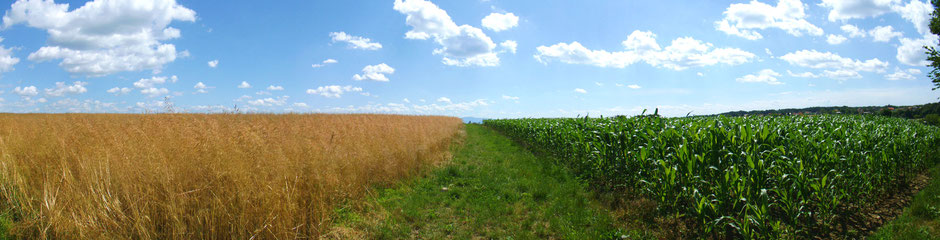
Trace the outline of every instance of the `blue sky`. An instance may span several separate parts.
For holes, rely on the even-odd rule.
[[[498,1],[290,1],[273,3],[256,1],[124,0],[64,1],[21,0],[1,5],[4,13],[0,33],[0,112],[161,112],[169,102],[177,111],[192,112],[246,111],[257,112],[360,112],[492,117],[542,117],[590,115],[638,114],[644,109],[659,108],[664,115],[709,114],[727,111],[819,106],[907,105],[935,102],[940,95],[932,90],[921,46],[938,42],[926,26],[932,6],[917,0],[730,1]]]

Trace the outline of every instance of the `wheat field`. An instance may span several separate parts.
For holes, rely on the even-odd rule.
[[[392,183],[448,158],[451,144],[460,137],[463,128],[460,118],[357,114],[341,115],[319,114],[0,114],[0,210],[7,209],[15,215],[14,236],[21,238],[58,239],[276,239],[317,238],[329,227],[331,214],[340,202],[361,197],[371,188]]]

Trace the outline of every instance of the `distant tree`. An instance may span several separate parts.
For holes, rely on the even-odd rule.
[[[932,46],[925,46],[927,53],[929,62],[928,67],[933,68],[929,74],[929,76],[934,84],[933,90],[940,89],[940,53]],[[940,36],[940,12],[938,12],[938,6],[940,6],[940,0],[932,0],[931,2],[934,8],[933,12],[931,14],[931,19],[929,25],[930,30],[932,34]]]
[[[931,125],[940,125],[940,116],[937,115],[939,114],[928,114],[924,119],[925,123]]]
[[[892,116],[892,112],[891,110],[887,108],[883,108],[881,111],[881,115],[883,116],[887,116],[888,117]]]

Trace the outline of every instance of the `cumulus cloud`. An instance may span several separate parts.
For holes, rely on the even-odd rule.
[[[575,92],[583,94],[585,94],[588,92],[584,89],[580,88],[575,88],[574,91]]]
[[[905,71],[900,70],[902,69],[896,68],[894,73],[885,75],[884,77],[889,80],[895,81],[898,80],[912,80],[917,78],[913,75],[918,75],[922,73],[919,69],[909,69]]]
[[[353,92],[362,92],[363,88],[348,85],[344,86],[334,85],[327,86],[321,86],[315,89],[307,89],[306,92],[307,94],[318,95],[329,98],[340,98],[344,93]]]
[[[844,69],[856,71],[884,72],[889,64],[876,58],[863,61],[842,57],[836,54],[829,52],[821,52],[814,50],[802,50],[794,52],[779,57],[792,65],[818,69]]]
[[[858,18],[865,18],[878,16],[890,12],[893,6],[900,2],[900,0],[822,0],[820,6],[825,7],[830,9],[828,17],[829,21],[836,21],[853,19]]]
[[[236,87],[238,88],[242,88],[244,89],[251,88],[251,85],[245,81],[243,81]]]
[[[500,14],[502,13],[492,13],[485,17],[481,21],[483,27],[491,30],[495,32],[498,32],[510,29],[518,25],[518,17],[512,13]]]
[[[156,97],[168,94],[169,90],[165,88],[157,87],[160,85],[164,84],[168,81],[172,82],[176,82],[178,80],[177,76],[172,76],[169,78],[161,76],[153,76],[155,77],[141,79],[133,83],[133,86],[140,89],[140,93],[149,97]]]
[[[896,37],[900,37],[903,35],[899,32],[895,32],[893,26],[879,26],[869,31],[869,35],[872,35],[873,41],[878,42],[887,42]]]
[[[437,103],[438,102],[453,103],[452,102],[449,98],[445,97],[441,97],[437,99]]]
[[[929,34],[929,27],[930,15],[933,10],[933,6],[928,2],[922,2],[917,0],[913,0],[905,5],[895,5],[891,8],[903,18],[911,22],[915,27],[918,32],[922,35]]]
[[[377,42],[372,42],[372,40],[368,38],[362,38],[364,37],[350,35],[344,32],[331,32],[330,37],[332,38],[332,42],[346,42],[350,48],[354,49],[371,50],[377,50],[382,48],[381,44]]]
[[[21,60],[19,58],[13,57],[11,48],[6,48],[2,45],[0,45],[0,73],[8,72],[14,70],[13,66]],[[2,42],[4,38],[0,38],[0,42]]]
[[[196,93],[208,93],[208,89],[213,88],[211,87],[210,87],[201,82],[196,83],[193,88],[196,90]]]
[[[338,61],[334,59],[325,59],[327,60],[323,60],[321,63],[315,64],[310,65],[314,68],[319,68],[327,65],[330,64],[338,63]]]
[[[627,87],[633,89],[640,89],[641,87],[639,85],[635,84],[630,84],[632,85],[628,85]]]
[[[394,74],[395,69],[391,67],[384,63],[376,65],[369,65],[365,66],[362,70],[362,74],[354,74],[353,79],[358,81],[365,80],[371,80],[375,81],[388,82],[389,80],[385,74]]]
[[[216,68],[218,66],[219,62],[218,60],[212,60],[207,63],[210,68]]]
[[[503,51],[507,51],[512,53],[515,54],[517,50],[517,46],[518,46],[517,42],[513,40],[507,40],[501,43],[500,42],[500,47],[502,47]]]
[[[38,91],[36,87],[34,86],[20,87],[18,86],[13,90],[15,94],[22,96],[34,96],[38,95]]]
[[[153,87],[149,88],[141,89],[141,94],[146,95],[149,97],[154,97],[163,96],[169,94],[169,90],[165,88],[158,88]]]
[[[279,96],[281,97],[271,98],[262,98],[258,99],[250,100],[247,101],[248,104],[254,106],[281,106],[285,105],[289,97],[290,96]]]
[[[831,44],[832,45],[837,45],[842,43],[847,40],[847,38],[841,35],[837,35],[829,34],[827,37],[827,43]]]
[[[611,52],[603,50],[589,50],[578,42],[566,43],[560,43],[550,46],[537,46],[537,54],[533,56],[540,62],[547,64],[552,61],[557,61],[570,64],[583,64],[604,67],[623,68],[637,62],[642,61],[652,66],[679,70],[683,70],[692,67],[699,67],[719,64],[736,65],[748,62],[755,58],[755,54],[736,48],[714,48],[711,43],[707,43],[688,37],[683,37],[673,40],[669,46],[661,48],[656,41],[656,34],[637,30],[630,34],[622,44],[627,50]]]
[[[80,81],[76,81],[70,85],[63,82],[56,82],[54,88],[49,88],[45,89],[46,95],[53,97],[59,97],[64,96],[68,94],[70,95],[81,94],[87,92],[87,89],[84,87],[89,83]]]
[[[791,74],[791,76],[820,78],[818,77],[823,77],[841,80],[853,78],[862,78],[860,72],[873,72],[882,73],[886,71],[890,64],[875,58],[863,61],[849,58],[842,57],[836,54],[829,52],[821,52],[814,50],[801,50],[779,57],[792,65],[809,68],[818,69],[824,69],[823,73],[817,74],[809,72],[796,74]]]
[[[481,29],[468,25],[457,25],[446,12],[433,3],[425,0],[396,0],[392,9],[406,15],[406,24],[413,28],[404,34],[406,39],[417,39],[421,40],[432,39],[442,47],[433,50],[434,54],[443,56],[442,64],[462,67],[473,66],[499,66],[499,59],[495,51],[496,45]]]
[[[856,38],[859,37],[866,37],[867,33],[856,26],[854,25],[846,24],[840,27],[842,31],[846,33],[850,37]]]
[[[749,74],[742,77],[737,78],[736,81],[740,82],[753,83],[766,83],[772,85],[778,85],[783,83],[778,81],[777,77],[783,76],[776,72],[771,69],[764,69],[755,74]]]
[[[132,90],[132,89],[125,87],[115,87],[105,91],[108,93],[110,93],[116,95],[125,95],[131,92]]]
[[[39,62],[62,59],[58,66],[71,73],[92,76],[102,76],[122,71],[159,70],[166,64],[174,61],[178,55],[174,45],[161,42],[181,37],[180,30],[167,25],[174,21],[195,21],[197,13],[171,0],[152,0],[132,1],[110,0],[95,0],[69,11],[69,4],[57,4],[50,0],[17,0],[3,16],[3,27],[7,28],[21,23],[31,27],[45,30],[49,35],[47,41],[47,45],[28,55],[29,60]]]
[[[936,47],[938,42],[938,36],[931,34],[927,34],[922,38],[916,39],[904,38],[900,38],[900,44],[898,47],[896,57],[898,61],[904,64],[912,66],[925,66],[928,64],[926,52],[923,46],[931,46]]]
[[[146,88],[155,87],[156,85],[160,85],[166,83],[169,79],[167,77],[159,76],[154,76],[150,78],[143,78],[133,83],[134,86],[138,88]],[[178,79],[176,76],[172,76],[169,81],[174,82]]]
[[[780,0],[775,7],[768,4],[753,0],[748,3],[743,3],[731,4],[723,14],[724,18],[714,23],[716,29],[725,33],[742,37],[746,39],[753,40],[761,39],[763,36],[756,29],[763,30],[769,28],[777,28],[785,31],[789,34],[798,37],[804,34],[819,36],[823,35],[823,30],[807,21],[803,3],[798,0]]]
[[[272,91],[280,91],[285,89],[281,86],[277,86],[271,85],[268,88],[267,86],[267,90]]]

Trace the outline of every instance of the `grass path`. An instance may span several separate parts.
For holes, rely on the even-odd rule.
[[[396,239],[407,238],[432,239],[473,239],[477,238],[522,239],[597,239],[619,237],[623,234],[615,228],[610,214],[594,203],[586,186],[563,168],[551,163],[549,159],[537,157],[509,139],[494,131],[479,125],[466,125],[467,137],[462,147],[458,148],[452,162],[431,172],[427,177],[422,177],[393,188],[382,190],[359,207],[347,206],[336,211],[339,218],[330,236],[337,238],[350,238]]]
[[[912,197],[910,204],[899,217],[881,227],[870,239],[940,239],[940,166],[930,169],[931,182]]]

